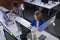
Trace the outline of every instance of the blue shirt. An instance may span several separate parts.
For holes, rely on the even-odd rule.
[[[45,20],[42,18],[43,19],[39,20],[38,30],[40,30],[40,26],[44,23],[45,23]],[[35,26],[36,28],[36,23],[38,22],[34,19],[31,23],[31,26]]]

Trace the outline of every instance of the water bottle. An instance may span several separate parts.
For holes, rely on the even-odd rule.
[[[33,36],[33,40],[37,40],[37,37],[35,33]]]

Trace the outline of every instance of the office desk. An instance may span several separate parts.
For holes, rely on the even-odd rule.
[[[4,11],[8,11],[8,9],[4,8],[6,7],[0,6],[0,9]]]
[[[58,40],[60,39],[56,37],[45,31],[40,31],[42,32],[37,31],[36,33],[32,33],[32,37],[33,39],[33,35],[36,34],[37,40],[40,40],[38,38],[42,35],[46,36],[45,40]]]
[[[16,19],[15,20],[22,25],[28,28],[29,27],[31,23],[26,20],[25,19],[20,17],[16,17]]]
[[[4,36],[3,26],[1,24],[0,26],[0,40],[3,40]]]
[[[12,32],[16,38],[18,36],[22,33],[18,30],[16,23],[14,21],[14,24],[9,25],[5,25],[8,27],[5,27],[11,31],[9,32]]]
[[[46,36],[48,37],[44,40],[60,40],[58,38],[52,35],[45,31],[39,32],[38,30],[35,34],[37,35],[37,40],[38,40],[39,36],[42,34]],[[28,28],[29,27],[31,23],[24,19],[20,17],[16,17],[16,21],[18,22],[24,26]],[[33,32],[32,35],[34,34]]]
[[[3,17],[3,11],[2,13],[0,9],[0,20],[1,22],[5,22],[4,18]]]
[[[11,31],[17,39],[20,40],[20,38],[19,38],[21,34],[21,31],[19,31],[15,22],[13,23],[15,24],[7,25],[6,28],[9,29],[10,33]]]
[[[13,23],[15,24],[9,25],[7,26],[5,23],[5,21],[3,17],[3,13],[0,9],[0,20],[9,31],[13,33],[16,38],[18,38],[19,35],[20,37],[21,31],[19,31],[15,22]],[[6,9],[2,7],[2,9],[5,9],[2,11],[6,10]],[[7,30],[7,32],[8,32],[8,31]]]
[[[2,27],[9,33],[13,33],[9,35],[13,35],[19,40],[20,40],[21,31],[19,31],[16,24],[15,23],[10,25],[6,25],[5,23],[1,23],[5,26]],[[7,29],[8,29],[8,30],[7,31]]]
[[[24,0],[24,2],[35,5],[45,8],[49,9],[48,14],[49,15],[50,14],[50,10],[60,4],[59,2],[55,2],[55,5],[54,3],[48,4],[49,3],[45,4],[40,1],[41,0],[38,1],[36,0],[32,2],[29,1],[31,0]]]

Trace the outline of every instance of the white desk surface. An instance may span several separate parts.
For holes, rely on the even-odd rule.
[[[8,9],[4,8],[6,7],[0,6],[0,9],[4,11],[8,11]]]
[[[4,17],[3,19],[3,14],[0,10],[0,20],[1,22],[5,22]]]
[[[60,4],[59,2],[55,2],[56,4],[51,3],[53,4],[50,5],[46,4],[45,5],[39,0],[39,1],[36,0],[32,2],[29,1],[31,0],[25,0],[23,1],[34,5],[35,5],[39,6],[50,9],[58,5],[59,4]],[[41,4],[39,3],[41,2]]]
[[[38,39],[41,34],[46,36],[46,39],[44,40],[58,40],[60,39],[56,37],[45,31],[40,31],[42,32],[37,32],[35,33],[37,37],[37,40],[38,40]],[[33,32],[32,35],[34,34]]]
[[[16,17],[16,19],[15,20],[21,24],[26,27],[29,27],[30,26],[30,22],[29,22],[26,20],[20,17]]]
[[[0,29],[1,33],[0,34],[0,40],[3,40],[4,35],[3,26],[1,24]],[[0,21],[3,22],[4,22],[3,15],[3,14],[0,10]]]
[[[4,36],[3,26],[1,24],[0,29],[0,40],[3,40]]]
[[[54,36],[50,34],[45,31],[41,31],[43,32],[36,32],[37,38],[42,34],[46,36],[48,37],[44,40],[60,40]],[[26,20],[20,17],[16,17],[16,21],[25,26],[25,27],[29,27],[30,26],[30,22],[29,22]],[[33,34],[33,33],[32,32],[32,34]]]
[[[15,22],[13,23],[15,24],[7,25],[6,28],[10,30],[9,31],[13,33],[15,37],[19,36],[21,33],[21,31],[19,31]]]
[[[0,20],[6,27],[8,29],[15,35],[15,37],[20,35],[21,34],[20,30],[18,33],[18,29],[16,23],[13,25],[6,26],[5,23],[5,21],[3,17],[3,14],[0,10]]]

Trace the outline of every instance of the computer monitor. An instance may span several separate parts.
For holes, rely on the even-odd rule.
[[[49,0],[41,0],[41,2],[46,3],[44,4],[48,3]]]
[[[32,2],[36,0],[34,0],[29,1]]]
[[[50,1],[58,2],[58,0],[52,0]]]

